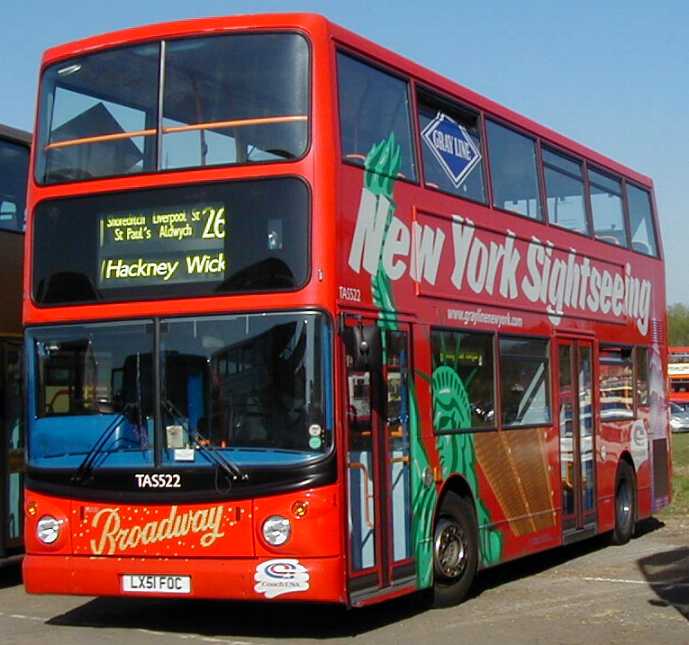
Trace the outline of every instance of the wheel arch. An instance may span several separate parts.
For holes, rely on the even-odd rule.
[[[626,461],[632,469],[636,478],[636,469],[633,460],[629,451],[627,450],[623,450],[618,461],[617,470],[619,470],[621,461]]]
[[[453,474],[444,482],[438,494],[436,506],[433,516],[433,525],[435,525],[440,509],[444,500],[448,493],[453,493],[462,498],[466,499],[470,502],[476,518],[477,513],[475,496],[467,480],[460,474]],[[478,530],[478,522],[476,524]]]

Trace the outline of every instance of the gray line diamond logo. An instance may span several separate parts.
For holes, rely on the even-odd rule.
[[[422,138],[433,154],[448,177],[457,189],[471,172],[481,162],[481,154],[466,128],[447,115],[439,111],[436,116],[422,131]]]

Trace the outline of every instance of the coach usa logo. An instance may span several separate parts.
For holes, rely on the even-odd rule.
[[[309,582],[310,576],[308,570],[295,559],[274,559],[262,563],[257,566],[254,578],[256,584],[253,590],[270,599],[286,593],[307,591],[310,587]]]

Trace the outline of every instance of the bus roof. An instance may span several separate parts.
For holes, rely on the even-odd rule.
[[[43,54],[42,67],[58,60],[85,54],[99,49],[159,38],[168,38],[217,33],[243,29],[248,27],[268,29],[286,29],[301,28],[334,38],[337,42],[363,55],[372,57],[381,63],[415,79],[426,86],[451,96],[529,133],[553,145],[585,158],[589,161],[624,176],[649,188],[654,187],[651,178],[605,156],[592,149],[532,120],[445,77],[330,21],[321,15],[312,13],[282,13],[199,18],[135,27],[99,35],[50,48]]]
[[[17,129],[13,127],[1,124],[0,125],[0,138],[29,146],[31,145],[32,137],[31,133],[23,130]]]

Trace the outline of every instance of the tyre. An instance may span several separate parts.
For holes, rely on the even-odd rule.
[[[636,521],[636,488],[635,475],[632,467],[625,461],[621,461],[617,470],[615,488],[615,523],[613,532],[611,538],[612,543],[618,545],[626,544],[631,538],[634,532]]]
[[[452,492],[448,492],[443,499],[434,528],[433,551],[434,576],[433,595],[433,606],[440,607],[453,605],[462,601],[468,593],[475,576],[478,564],[478,533],[476,516],[471,500],[460,496]]]

